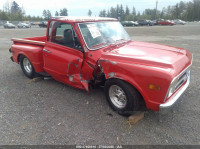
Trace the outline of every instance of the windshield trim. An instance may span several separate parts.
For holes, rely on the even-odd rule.
[[[92,49],[88,47],[87,42],[85,40],[82,32],[79,25],[82,24],[96,23],[95,22],[95,21],[91,22],[86,22],[76,23],[78,24],[79,30],[83,39],[86,46],[88,50],[93,51],[106,47],[112,44],[113,44],[113,43],[104,45],[97,48]],[[103,22],[112,22],[110,21],[100,21]],[[120,24],[120,22],[116,20],[117,21],[111,21],[114,22],[119,22]],[[129,41],[128,39],[127,41]],[[131,40],[131,39],[130,38],[130,40]],[[114,43],[114,44],[115,44],[116,43]]]

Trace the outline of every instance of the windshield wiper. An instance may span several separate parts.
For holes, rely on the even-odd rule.
[[[124,39],[119,39],[114,42],[117,42],[115,43],[120,42],[120,43],[126,40]]]
[[[98,49],[107,45],[107,44],[108,43],[105,42],[101,43],[94,45],[91,47],[89,48],[94,49]]]
[[[120,42],[118,43],[123,43],[131,40],[129,39],[119,39],[115,41],[117,42],[115,43]]]
[[[116,40],[116,41],[109,44],[110,45],[116,45],[122,43],[124,43],[131,40],[121,39],[120,39]]]

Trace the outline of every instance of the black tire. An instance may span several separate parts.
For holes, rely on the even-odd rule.
[[[21,55],[19,59],[20,65],[23,72],[28,78],[33,78],[35,74],[35,71],[33,66],[29,59],[25,56],[23,55]],[[27,69],[26,66],[25,61],[29,63],[29,65]]]
[[[106,81],[105,86],[105,95],[108,102],[111,108],[115,111],[121,115],[125,116],[129,116],[135,112],[140,110],[140,108],[142,97],[140,94],[133,86],[126,82],[122,80],[118,79],[110,79]],[[120,107],[120,108],[117,106],[116,105],[112,99],[114,99],[111,97],[110,99],[110,95],[112,92],[112,88],[116,86],[119,86],[123,91],[123,92],[126,97],[126,103],[124,107]],[[110,94],[109,92],[110,90]]]

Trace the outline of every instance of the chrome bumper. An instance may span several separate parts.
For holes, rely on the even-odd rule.
[[[163,113],[164,114],[170,111],[171,108],[180,97],[185,91],[188,87],[190,83],[190,74],[187,79],[187,81],[184,86],[180,87],[182,88],[176,92],[175,95],[172,95],[171,99],[170,99],[166,102],[162,104],[160,104],[159,109],[159,113]]]

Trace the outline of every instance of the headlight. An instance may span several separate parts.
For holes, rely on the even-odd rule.
[[[190,80],[190,72],[189,68],[179,74],[178,76],[174,78],[171,84],[167,93],[167,97],[164,101],[165,103],[165,100],[171,96],[180,86],[181,88],[181,84],[182,86],[184,82],[185,83],[189,78]]]

